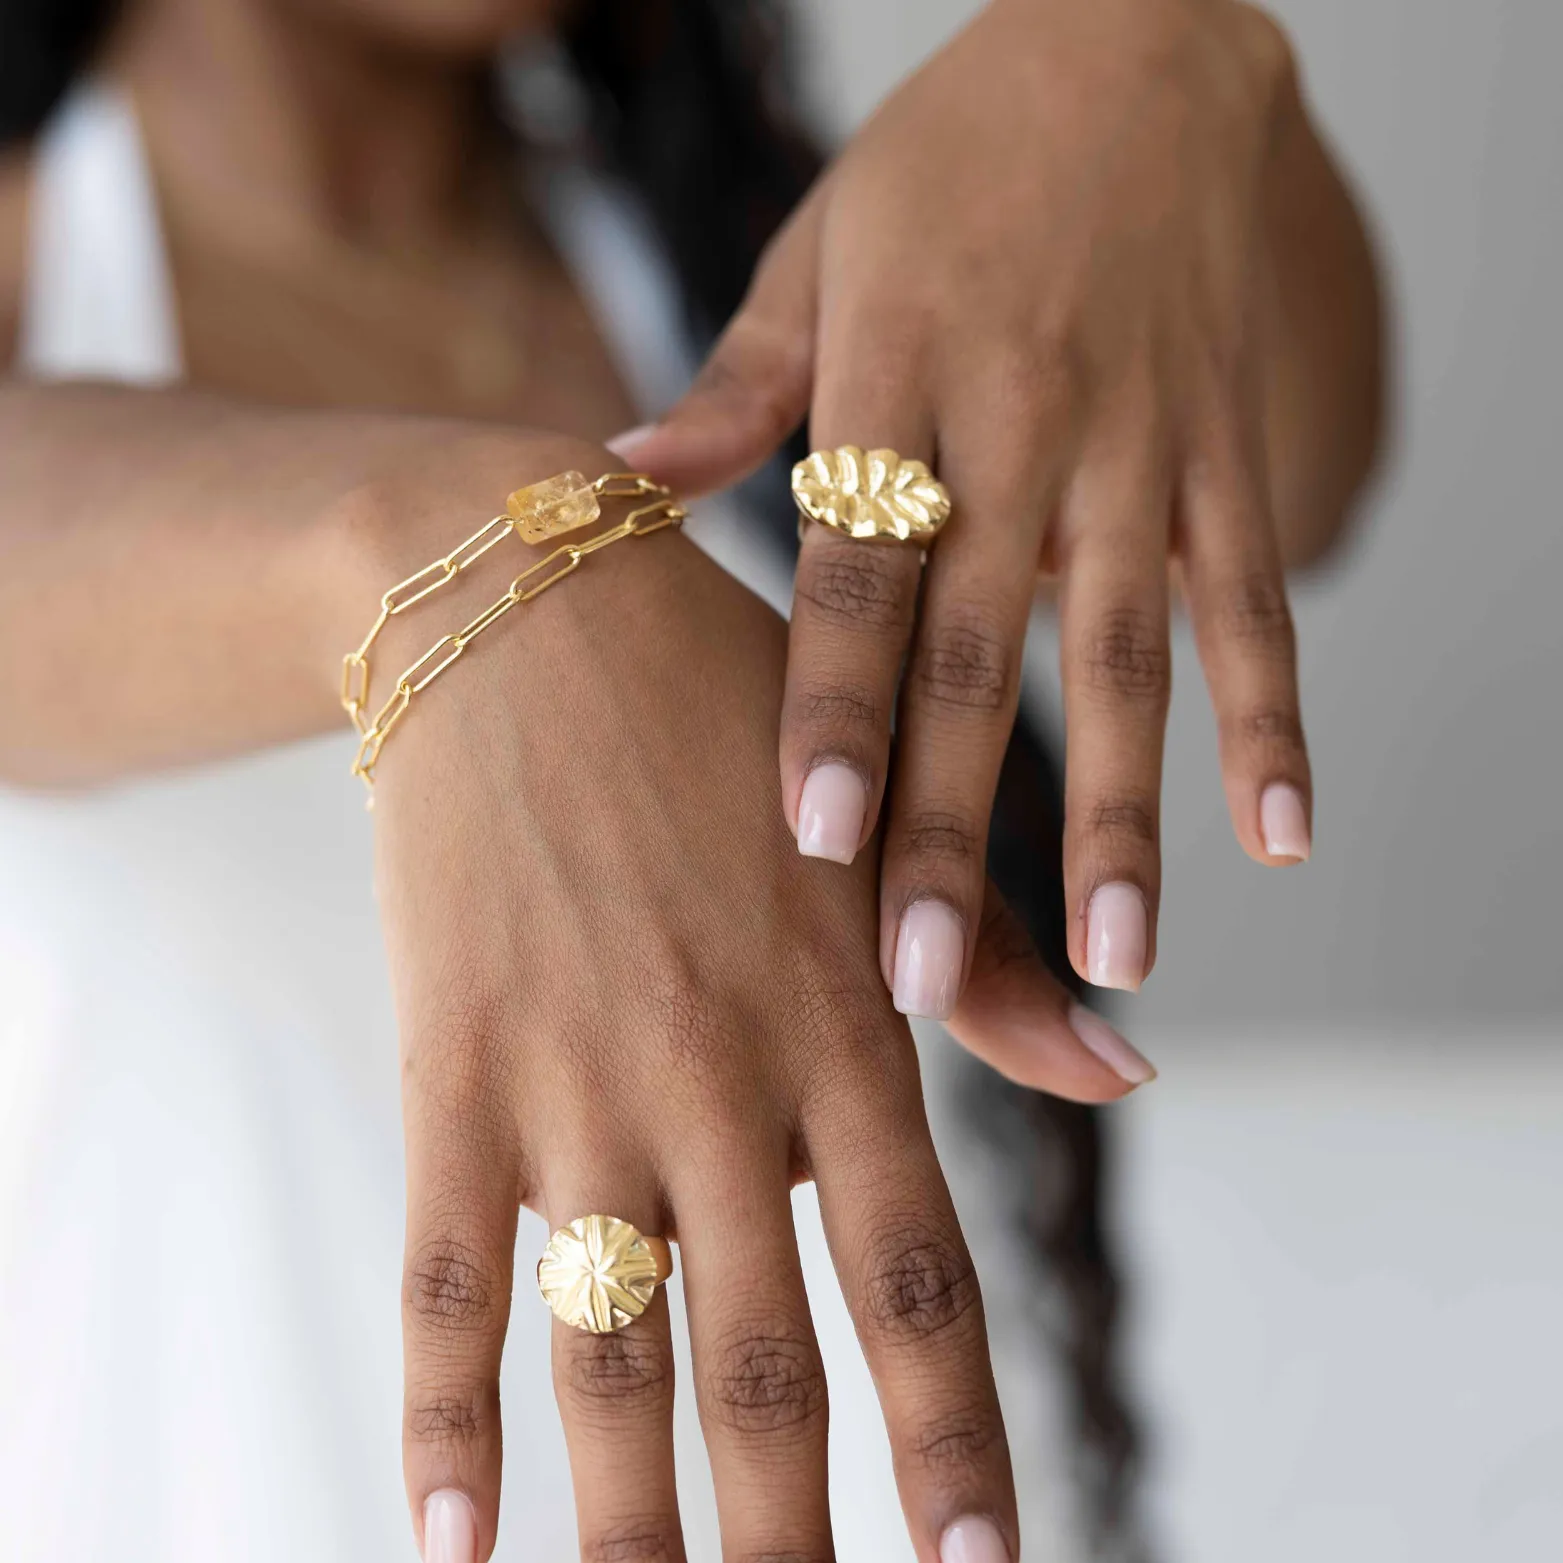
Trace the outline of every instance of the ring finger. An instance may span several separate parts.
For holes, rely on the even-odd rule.
[[[1110,438],[1087,450],[1064,502],[1060,634],[1067,745],[1064,862],[1071,962],[1094,985],[1137,990],[1153,963],[1160,884],[1159,817],[1162,759],[1170,686],[1169,604],[1167,566],[1171,503],[1164,451],[1153,437],[1127,443]]]
[[[712,1168],[697,1169],[690,1162],[675,1189],[685,1264],[684,1281],[700,1416],[715,1484],[724,1556],[731,1559],[782,1558],[821,1559],[833,1556],[829,1510],[826,1382],[803,1282],[789,1195],[789,1159],[786,1137],[779,1131],[768,1148],[757,1134]]]

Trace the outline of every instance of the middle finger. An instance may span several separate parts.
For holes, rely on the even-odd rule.
[[[682,1175],[670,1178],[678,1209],[684,1268],[684,1287],[700,1416],[715,1485],[724,1557],[822,1559],[833,1556],[828,1494],[827,1393],[823,1367],[806,1296],[789,1198],[790,1159],[787,1135],[779,1128],[750,1135],[706,1166],[686,1161]]]
[[[1164,450],[1153,436],[1128,441],[1109,436],[1084,452],[1059,521],[1065,541],[1059,619],[1067,747],[1064,857],[1069,953],[1076,970],[1094,985],[1137,990],[1153,963],[1160,884],[1159,818],[1162,758],[1171,682],[1168,575],[1171,493]]]
[[[986,886],[986,845],[994,795],[1016,712],[1026,629],[1034,594],[1049,479],[1048,440],[1026,438],[1001,458],[977,430],[959,424],[941,432],[945,472],[955,494],[955,513],[931,549],[919,618],[901,697],[898,740],[882,871],[882,960],[898,1011],[912,1015],[948,1020],[959,1000],[980,922]],[[988,460],[959,459],[975,444]]]

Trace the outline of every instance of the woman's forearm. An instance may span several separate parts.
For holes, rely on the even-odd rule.
[[[395,415],[295,411],[246,405],[198,392],[0,384],[0,778],[26,785],[79,785],[138,770],[232,754],[326,730],[344,718],[336,701],[340,660],[373,618],[379,592],[450,547],[503,504],[504,493],[565,456],[542,437]],[[392,636],[385,653],[391,661],[403,648]]]

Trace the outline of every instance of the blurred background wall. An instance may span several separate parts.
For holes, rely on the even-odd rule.
[[[1136,1011],[1154,1024],[1411,1020],[1437,1031],[1556,1023],[1563,1014],[1563,685],[1563,498],[1563,99],[1556,76],[1563,49],[1563,4],[1539,0],[1279,0],[1270,7],[1292,31],[1313,103],[1364,194],[1392,280],[1397,315],[1400,431],[1378,495],[1340,559],[1296,591],[1306,721],[1316,770],[1316,856],[1302,873],[1269,873],[1247,863],[1232,839],[1216,769],[1213,723],[1189,636],[1180,635],[1167,759],[1164,904],[1157,970]],[[833,132],[848,130],[898,77],[978,8],[973,0],[804,0],[817,117]]]
[[[1166,883],[1157,973],[1118,1019],[1164,1070],[1119,1116],[1119,1229],[1133,1285],[1133,1361],[1150,1437],[1149,1512],[1169,1563],[1525,1563],[1563,1556],[1563,1158],[1563,512],[1558,483],[1563,420],[1563,4],[1547,0],[1271,0],[1296,41],[1312,102],[1365,196],[1395,297],[1399,430],[1378,490],[1342,557],[1294,592],[1317,794],[1316,857],[1301,871],[1265,872],[1242,858],[1226,821],[1207,701],[1188,634],[1179,635],[1165,797]],[[830,131],[848,130],[898,77],[978,8],[973,0],[803,0],[815,113]],[[1039,623],[1030,651],[1056,669],[1052,634]]]

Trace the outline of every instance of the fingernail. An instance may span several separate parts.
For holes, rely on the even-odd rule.
[[[965,939],[964,925],[949,905],[929,898],[915,903],[903,913],[897,942],[893,996],[895,1008],[905,1015],[944,1020],[953,1012],[964,961]]]
[[[625,462],[633,461],[639,449],[645,445],[656,431],[658,425],[646,424],[628,430],[614,437],[606,442],[606,448]]]
[[[799,853],[807,857],[822,858],[849,865],[857,852],[867,806],[867,790],[859,773],[845,764],[832,762],[816,766],[805,779],[799,803],[797,841]]]
[[[1071,1005],[1068,1015],[1069,1026],[1081,1042],[1112,1071],[1132,1087],[1142,1085],[1157,1078],[1157,1070],[1132,1044],[1097,1014],[1079,1003]]]
[[[968,1517],[955,1522],[945,1531],[940,1544],[940,1563],[1009,1563],[1009,1551],[1001,1533],[990,1519],[978,1517]]]
[[[1298,789],[1286,783],[1275,783],[1266,788],[1261,798],[1260,810],[1262,835],[1266,852],[1272,856],[1306,862],[1311,852],[1311,840],[1305,803]]]
[[[424,1508],[424,1563],[477,1563],[477,1532],[475,1514],[470,1501],[464,1494],[453,1490],[442,1490],[429,1495]]]
[[[1145,901],[1138,888],[1125,882],[1101,885],[1094,893],[1089,906],[1087,937],[1087,976],[1092,985],[1137,991],[1143,981],[1147,948],[1147,914]]]

